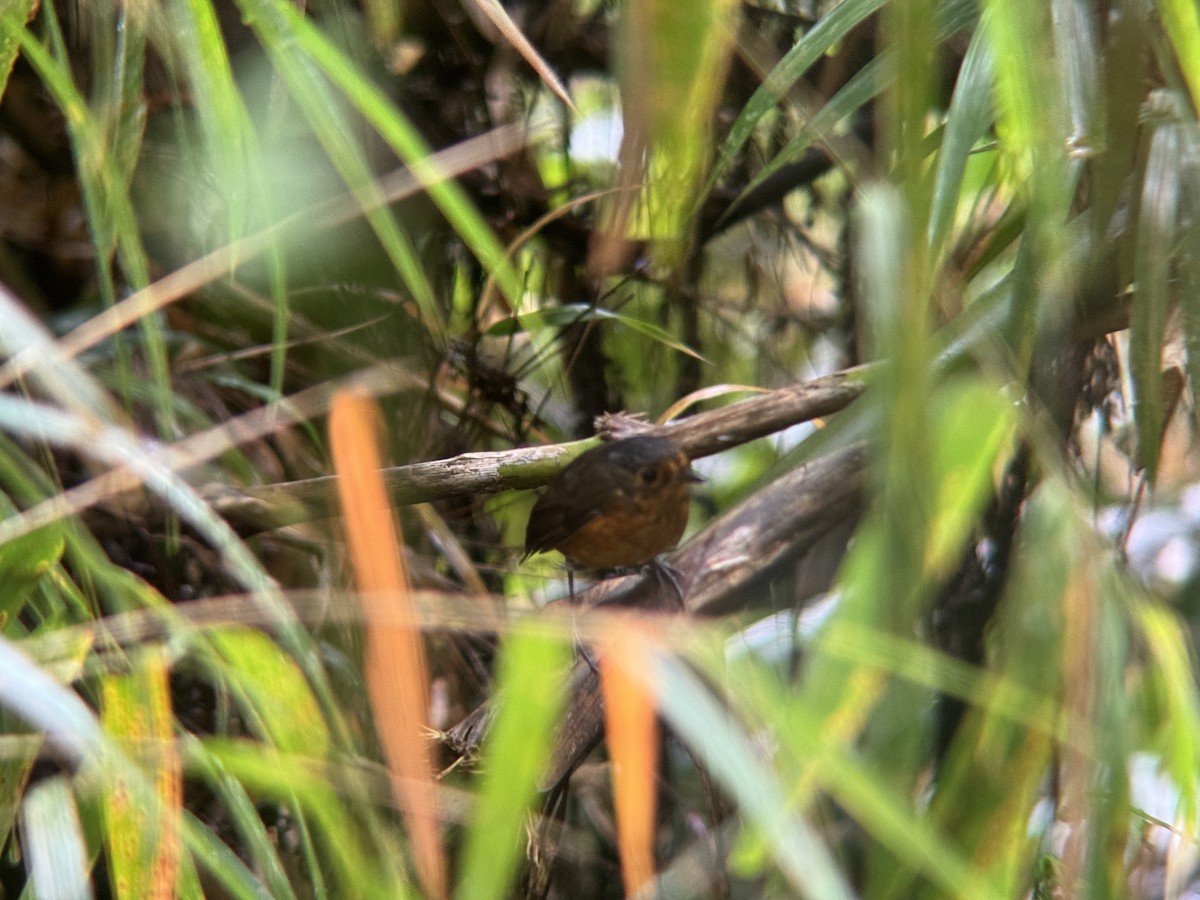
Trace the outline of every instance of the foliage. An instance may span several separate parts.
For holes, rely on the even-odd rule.
[[[293,494],[301,526],[259,532],[224,511],[331,471],[325,414],[336,390],[367,385],[385,412],[391,453],[403,462],[555,442],[589,434],[593,416],[621,408],[659,413],[706,385],[774,389],[861,363],[869,389],[821,427],[803,426],[700,462],[709,478],[692,522],[712,521],[783,472],[866,439],[870,488],[824,561],[812,553],[740,593],[726,617],[631,624],[537,608],[562,592],[556,562],[518,563],[526,501],[476,495],[400,513],[416,588],[441,592],[421,610],[438,733],[494,701],[490,730],[474,759],[446,763],[437,791],[445,860],[456,895],[534,894],[543,875],[557,896],[619,895],[609,784],[585,766],[568,803],[544,784],[576,639],[597,639],[612,707],[649,718],[651,703],[665,724],[663,751],[612,747],[624,792],[631,758],[661,759],[658,813],[638,789],[615,814],[653,840],[659,888],[668,896],[1143,896],[1164,882],[1168,895],[1193,883],[1180,859],[1195,848],[1200,732],[1192,634],[1199,614],[1192,566],[1174,574],[1139,563],[1138,513],[1164,516],[1195,477],[1189,400],[1200,387],[1200,19],[1190,3],[1166,0],[10,3],[0,11],[0,884],[46,896],[421,896],[410,814],[389,768],[391,714],[371,654],[385,606],[358,605],[338,524],[310,492]],[[1180,508],[1173,538],[1193,542],[1196,528]],[[502,594],[507,622],[483,618]]]

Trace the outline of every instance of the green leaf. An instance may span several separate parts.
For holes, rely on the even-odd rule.
[[[933,257],[937,258],[953,224],[967,161],[976,143],[987,131],[993,119],[991,49],[983,30],[978,30],[973,37],[960,69],[945,122],[938,158],[930,211],[929,242]]]
[[[1153,131],[1142,185],[1135,258],[1135,283],[1130,323],[1130,370],[1134,400],[1133,410],[1138,434],[1138,458],[1152,483],[1156,475],[1163,427],[1162,351],[1171,299],[1169,282],[1177,232],[1180,196],[1181,144],[1180,125],[1164,122]]]
[[[245,707],[245,711],[259,734],[281,750],[321,759],[328,753],[331,743],[330,735],[319,706],[306,679],[294,661],[268,635],[250,629],[229,628],[214,631],[208,636],[211,644],[226,664],[220,671],[230,681]]]
[[[1193,110],[1200,113],[1200,11],[1193,0],[1160,0],[1157,6],[1180,68],[1191,95]]]
[[[645,143],[648,164],[638,206],[644,226],[638,233],[667,241],[655,248],[677,262],[682,252],[681,240],[693,218],[690,207],[708,164],[713,113],[728,66],[736,25],[737,4],[728,0],[696,0],[682,5],[674,0],[642,0],[623,6],[619,67],[621,79],[626,134],[639,136]]]
[[[382,850],[367,843],[359,823],[364,818],[356,806],[343,800],[334,788],[326,762],[307,755],[284,754],[256,742],[210,739],[204,742],[204,751],[211,765],[217,766],[223,775],[257,800],[266,798],[285,803],[297,810],[298,821],[309,822],[313,838],[319,839],[319,846],[328,851],[327,859],[332,873],[329,886],[316,893],[328,896],[407,897],[412,895],[391,871],[399,864],[397,847],[389,847]],[[377,784],[377,795],[357,797],[359,804],[390,801],[389,785]],[[313,872],[321,871],[314,859],[309,862]]]
[[[927,570],[936,577],[945,577],[959,560],[963,544],[974,522],[991,495],[993,477],[998,455],[1010,444],[1016,417],[1014,406],[1000,386],[980,379],[972,379],[963,383],[951,384],[939,392],[933,415],[934,457],[933,473],[935,497],[926,556]]]
[[[18,615],[42,577],[61,559],[65,545],[65,540],[61,527],[47,526],[0,545],[0,628],[12,617]]]
[[[377,86],[359,72],[356,66],[303,14],[288,4],[279,4],[281,19],[270,36],[284,44],[275,52],[293,54],[299,46],[377,131],[397,155],[405,161],[425,187],[430,197],[489,274],[494,275],[498,284],[513,305],[520,302],[522,286],[504,250],[488,224],[458,184],[445,178],[428,160],[432,153],[422,136]],[[429,325],[442,327],[440,308],[426,308],[428,299],[421,293],[416,296]],[[364,196],[370,196],[373,190],[361,184]],[[373,224],[383,210],[369,215]],[[354,189],[356,182],[347,182]]]
[[[102,796],[110,880],[117,897],[144,897],[168,889],[173,895],[179,880],[180,821],[182,790],[178,756],[173,744],[173,727],[166,660],[162,653],[143,653],[143,663],[133,672],[105,676],[101,683],[102,713],[105,730],[141,762],[142,770],[136,777],[150,782],[154,795],[149,804],[131,788],[129,772],[120,767],[111,772],[111,786]]]
[[[15,34],[24,28],[39,5],[37,0],[15,0],[0,7],[0,16],[3,20],[4,27],[0,32],[0,97],[4,96],[10,74],[20,48]]]
[[[884,53],[870,61],[854,74],[839,91],[808,118],[798,132],[750,181],[739,197],[745,196],[779,169],[797,159],[813,144],[827,138],[840,122],[855,112],[889,86],[896,73],[892,55]],[[737,207],[736,199],[730,208],[731,213]]]
[[[245,785],[223,767],[218,755],[214,755],[196,738],[189,736],[181,742],[189,776],[202,778],[222,803],[238,836],[239,842],[254,869],[253,875],[238,857],[204,825],[187,813],[184,822],[184,836],[189,848],[201,863],[218,877],[224,885],[239,897],[269,897],[294,900],[295,894],[291,886],[276,842],[270,834]]]

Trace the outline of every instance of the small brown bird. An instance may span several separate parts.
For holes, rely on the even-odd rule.
[[[606,569],[640,566],[676,545],[688,521],[690,484],[703,480],[691,467],[685,453],[669,437],[637,436],[606,443],[587,451],[571,462],[537,499],[530,515],[525,540],[526,554],[559,549],[573,568]]]

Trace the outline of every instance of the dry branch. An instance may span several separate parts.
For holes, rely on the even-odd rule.
[[[679,442],[692,459],[709,455],[843,409],[861,394],[865,384],[854,372],[837,373],[754,397],[665,426],[650,426],[651,433],[667,434]],[[593,444],[594,440],[492,452],[465,453],[455,457],[384,469],[384,480],[396,504],[407,504],[436,501],[463,494],[483,494],[536,487],[546,482],[580,451]],[[333,475],[241,490],[236,496],[226,491],[210,499],[215,508],[240,533],[245,535],[333,515]]]
[[[857,444],[796,468],[722,515],[666,560],[678,577],[686,612],[708,614],[755,605],[759,586],[817,547],[823,537],[860,513],[866,486],[866,450]],[[603,716],[596,673],[586,661],[575,667],[570,686],[571,699],[560,732],[553,766],[543,785],[548,791],[563,782],[600,738]],[[673,588],[651,569],[642,574],[605,580],[577,594],[579,604],[635,606],[644,609],[679,609],[679,602]],[[489,713],[485,704],[448,732],[449,743],[460,753],[475,754],[485,732]]]

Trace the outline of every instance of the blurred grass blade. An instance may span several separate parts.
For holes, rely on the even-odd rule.
[[[991,47],[981,28],[973,36],[958,74],[944,126],[932,194],[929,227],[929,245],[932,259],[940,259],[958,209],[963,178],[969,156],[978,141],[987,131],[993,120]]]
[[[74,692],[53,680],[30,660],[9,640],[0,637],[0,671],[5,675],[0,681],[0,704],[30,726],[44,735],[56,754],[75,767],[105,755],[108,745],[102,730],[94,714]]]
[[[181,764],[173,742],[173,723],[166,661],[162,652],[148,652],[140,656],[137,667],[132,673],[107,675],[101,681],[102,720],[107,733],[123,745],[129,758],[138,761],[154,791],[154,804],[140,803],[121,769],[112,773],[113,779],[103,798],[110,881],[116,898],[169,898],[177,895],[180,863],[180,821],[182,798]]]
[[[568,644],[562,637],[520,630],[512,631],[500,650],[494,699],[498,706],[481,754],[483,769],[481,786],[461,859],[462,871],[454,896],[460,900],[499,900],[510,895],[525,843],[523,836],[527,815],[537,796],[537,788],[549,764],[554,744],[555,729],[565,699],[563,674],[569,661]]]
[[[220,519],[190,486],[161,461],[156,443],[141,440],[123,428],[112,426],[100,427],[93,420],[7,394],[0,394],[0,429],[57,446],[70,447],[88,458],[113,466],[125,466],[150,489],[161,496],[221,553],[227,569],[249,589],[261,591],[264,599],[279,617],[281,624],[294,623],[294,617],[258,561],[225,521]],[[0,544],[22,532],[12,520],[0,521]]]
[[[1200,358],[1200,228],[1195,227],[1193,211],[1191,227],[1182,227],[1180,231],[1181,245],[1176,261],[1178,267],[1180,320],[1187,361],[1186,371],[1192,400],[1189,404],[1195,428],[1200,425],[1200,404],[1194,400],[1200,396],[1200,365],[1195,364]],[[1200,136],[1200,129],[1193,124],[1181,129],[1183,170],[1180,181],[1187,186],[1186,204],[1194,210],[1200,198]]]
[[[274,894],[267,890],[241,859],[190,811],[184,810],[183,832],[186,845],[194,860],[210,874],[210,879],[218,884],[235,900],[270,900],[292,896],[285,892]]]
[[[1162,351],[1171,299],[1169,283],[1177,229],[1180,197],[1181,147],[1180,125],[1163,121],[1153,131],[1142,185],[1135,258],[1135,285],[1130,321],[1130,366],[1138,440],[1138,460],[1152,484],[1156,476],[1159,460],[1164,411],[1162,376]]]
[[[298,821],[311,822],[311,830],[303,833],[306,844],[319,842],[322,863],[308,862],[308,877],[320,877],[320,884],[304,884],[302,896],[353,897],[391,897],[404,898],[417,895],[406,880],[386,879],[381,869],[398,867],[396,856],[403,852],[401,847],[378,844],[379,830],[369,831],[363,826],[363,814],[342,798],[335,789],[327,761],[281,753],[258,742],[212,738],[204,741],[204,751],[211,765],[257,803],[272,800],[303,812]],[[369,805],[385,799],[377,796],[361,801]],[[274,843],[272,835],[266,835],[267,840]]]
[[[726,215],[736,210],[738,202],[782,167],[796,160],[815,143],[825,140],[841,122],[859,110],[888,87],[895,75],[894,54],[883,53],[859,69],[834,96],[820,106],[804,123],[793,138],[753,176],[731,205]]]
[[[655,877],[654,837],[656,827],[658,760],[660,741],[655,702],[642,674],[654,654],[661,652],[646,627],[631,619],[622,621],[618,619],[609,624],[599,660],[599,672],[604,704],[606,738],[611,761],[613,798],[620,860],[626,896],[633,896]]]
[[[4,284],[0,282],[0,349],[10,356],[21,354],[26,363],[25,371],[40,389],[59,404],[82,416],[95,417],[110,423],[121,421],[123,417],[118,406],[90,373],[81,365],[64,354],[51,331],[32,316],[17,296]]]
[[[856,896],[821,837],[791,810],[787,791],[759,755],[752,738],[729,710],[721,706],[692,672],[670,656],[656,655],[642,676],[654,687],[664,717],[735,801],[746,820],[760,829],[781,872],[797,895],[815,900],[850,900]]]
[[[775,767],[787,779],[788,809],[807,809],[819,794],[826,794],[878,842],[871,851],[889,856],[893,862],[879,870],[888,874],[875,887],[880,896],[912,896],[906,885],[918,875],[937,884],[947,896],[1000,899],[1006,896],[987,876],[977,872],[948,833],[931,824],[926,810],[911,800],[903,785],[898,790],[888,770],[864,755],[869,749],[863,740],[880,716],[879,705],[893,693],[882,666],[918,683],[930,681],[933,652],[914,646],[915,660],[906,652],[907,646],[877,627],[845,626],[839,613],[819,634],[815,647],[844,665],[845,682],[834,690],[828,680],[812,684],[809,698],[797,692],[773,671],[756,666],[742,666],[728,677],[738,683],[737,713],[742,721],[765,724],[776,740]]]
[[[888,375],[873,386],[882,420],[879,461],[875,464],[875,483],[879,490],[873,505],[874,517],[868,527],[881,529],[874,547],[884,554],[879,560],[888,573],[889,599],[866,600],[877,595],[873,588],[862,592],[863,603],[876,603],[875,621],[887,622],[900,634],[907,633],[921,612],[918,588],[924,570],[934,494],[932,482],[932,385],[928,313],[930,279],[924,265],[924,232],[915,232],[905,192],[882,184],[873,184],[860,191],[858,206],[861,273],[873,356],[887,361]],[[863,574],[870,580],[876,579],[869,564]]]
[[[310,687],[295,661],[280,649],[267,634],[247,628],[225,627],[207,632],[207,641],[220,657],[221,663],[214,667],[214,674],[228,681],[242,702],[244,715],[261,737],[282,751],[322,758],[330,752],[332,742],[328,727]]]
[[[353,220],[361,214],[361,207],[351,194],[297,212],[285,220],[193,261],[82,323],[58,341],[56,346],[63,360],[70,360],[124,329],[230,273],[237,265],[266,251],[281,231],[286,233],[304,226],[326,227]],[[500,128],[441,151],[429,163],[435,170],[426,177],[452,177],[478,167],[496,158],[513,152],[524,144],[521,133],[513,128]],[[390,174],[381,180],[382,201],[393,202],[413,195],[422,185],[412,171],[405,169]],[[23,349],[0,368],[0,387],[7,386],[31,370],[39,362],[39,355]]]
[[[673,0],[634,0],[622,7],[619,71],[626,141],[623,177],[629,178],[632,169],[645,163],[645,181],[641,186],[640,216],[635,226],[636,234],[656,241],[655,250],[669,262],[681,259],[684,238],[693,219],[691,205],[708,166],[713,113],[729,63],[739,6],[730,0],[697,0],[683,5]]]
[[[707,189],[701,192],[701,196],[706,196],[734,162],[763,117],[774,109],[779,101],[814,63],[869,16],[885,5],[884,0],[846,0],[836,6],[802,37],[775,67],[739,113],[720,151],[718,159],[710,175]]]
[[[1200,817],[1200,723],[1195,712],[1200,708],[1200,698],[1193,675],[1195,663],[1187,625],[1174,610],[1152,602],[1138,602],[1133,605],[1132,613],[1152,665],[1146,681],[1146,706],[1157,713],[1150,723],[1150,749],[1161,761],[1163,767],[1177,789],[1177,825],[1182,833],[1195,833]]]
[[[503,247],[461,186],[446,178],[432,158],[433,154],[426,142],[383,93],[359,72],[347,57],[310,21],[290,5],[281,4],[279,10],[286,24],[277,37],[289,43],[294,39],[354,106],[371,124],[399,157],[404,160],[459,236],[477,257],[484,271],[495,275],[497,283],[514,307],[519,304],[524,289],[504,251]],[[436,322],[441,326],[441,312],[437,309],[435,316],[426,321],[431,330]],[[417,295],[423,311],[432,316],[435,311],[426,309],[421,295]]]
[[[223,768],[220,761],[196,737],[186,736],[182,741],[182,752],[188,777],[202,780],[221,802],[253,868],[254,873],[205,825],[194,819],[189,811],[184,822],[184,836],[189,849],[232,894],[241,897],[271,897],[280,900],[296,900],[277,846],[244,784]]]
[[[149,285],[149,264],[142,244],[129,190],[132,162],[125,172],[120,167],[121,160],[114,158],[108,135],[87,104],[76,83],[59,31],[54,6],[42,7],[55,53],[47,49],[26,30],[19,32],[22,53],[62,111],[80,171],[79,184],[90,231],[96,244],[98,285],[101,297],[108,306],[115,304],[118,293],[111,262],[114,255],[133,289]],[[159,320],[149,316],[138,321],[151,376],[154,409],[160,434],[174,433],[174,411],[166,349]],[[136,156],[136,147],[121,147],[130,158]],[[124,388],[132,391],[132,384],[126,377]],[[0,28],[9,23],[0,18]]]
[[[1186,82],[1191,96],[1193,113],[1200,114],[1200,10],[1193,0],[1160,0],[1157,6],[1180,69]]]
[[[210,0],[188,0],[168,5],[168,13],[178,35],[193,99],[192,108],[199,120],[205,144],[203,152],[211,170],[222,173],[225,189],[221,191],[221,200],[227,212],[227,241],[234,244],[247,232],[255,209],[270,209],[263,152],[236,81],[229,54],[216,12]],[[270,383],[275,392],[281,392],[288,320],[288,308],[282,247],[278,233],[272,233],[269,240],[271,294],[275,309]]]
[[[38,0],[13,0],[0,7],[0,61],[0,97],[4,96],[12,69],[19,52],[18,32],[24,29],[38,8]]]
[[[497,0],[469,0],[496,28],[500,33],[538,75],[547,87],[573,112],[578,113],[565,87],[549,65],[540,55]]]
[[[433,898],[447,897],[447,878],[433,778],[433,765],[427,737],[428,668],[410,597],[411,589],[402,554],[403,548],[380,472],[383,466],[380,448],[381,425],[378,410],[367,394],[343,390],[333,397],[330,415],[330,440],[340,503],[366,624],[365,677],[377,727],[396,792],[410,829],[417,866],[425,889]]]
[[[72,900],[81,900],[94,896],[89,877],[88,854],[70,780],[62,774],[42,781],[30,788],[25,795],[22,813],[23,845],[33,894],[40,898],[68,898]]]
[[[1099,75],[1097,61],[1100,55],[1095,28],[1095,11],[1078,0],[1051,0],[1051,19],[1059,78],[1063,88],[1063,96],[1071,125],[1068,148],[1091,148],[1096,140],[1097,90]]]
[[[338,174],[357,200],[382,247],[397,270],[421,311],[425,326],[436,341],[444,338],[445,323],[442,310],[421,259],[410,237],[393,211],[387,207],[369,163],[366,151],[358,140],[347,111],[314,63],[314,49],[333,46],[286,4],[270,1],[241,0],[239,5],[256,31],[274,66]],[[336,72],[364,83],[361,76],[346,74],[353,71],[352,63],[339,55]],[[295,52],[298,43],[306,52]]]
[[[949,577],[960,559],[963,547],[985,505],[993,494],[993,476],[999,454],[1011,446],[1016,411],[1001,386],[981,379],[951,384],[938,391],[933,412],[933,460],[934,498],[926,558],[927,574],[938,580]]]

